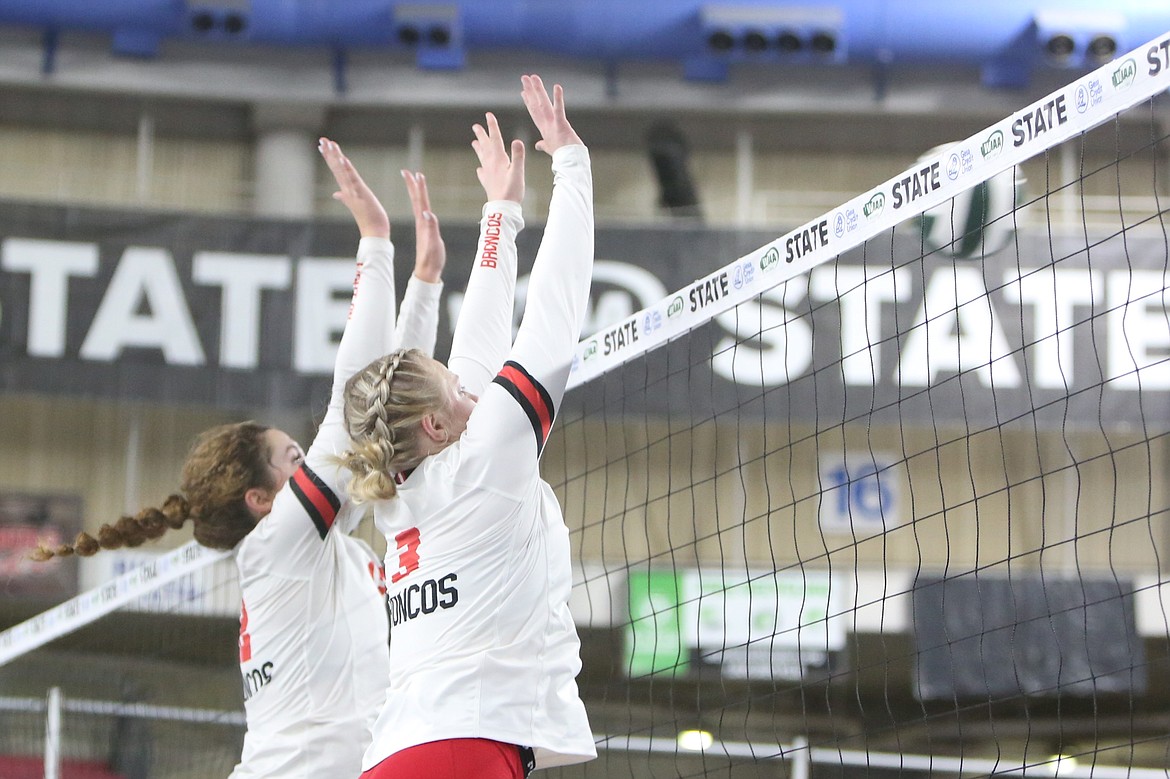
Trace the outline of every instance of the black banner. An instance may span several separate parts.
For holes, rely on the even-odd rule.
[[[1111,578],[1069,578],[1030,576],[938,579],[924,578],[917,581],[912,602],[917,669],[914,678],[919,700],[999,699],[1020,694],[1043,697],[1068,695],[1090,697],[1104,693],[1144,694],[1147,680],[1144,646],[1137,633],[1131,583]]]
[[[728,408],[808,420],[868,418],[915,422],[1012,423],[1064,426],[1170,422],[1170,318],[1164,297],[1167,247],[1158,231],[1091,239],[1075,233],[1067,240],[1029,231],[983,262],[923,253],[923,235],[913,221],[726,314],[602,379],[630,413],[689,411],[704,414]],[[327,396],[332,360],[348,304],[357,234],[348,221],[297,223],[7,203],[0,210],[0,391],[211,405],[234,409],[319,408]],[[642,228],[599,228],[596,264],[588,336],[740,258],[759,265],[755,250],[777,237],[773,234],[668,225]],[[444,225],[449,257],[436,357],[444,359],[476,242],[476,225]],[[399,290],[403,290],[413,262],[413,230],[406,224],[394,226]],[[526,273],[541,236],[537,225],[520,237],[521,274]],[[665,380],[681,371],[688,373],[685,382]],[[518,283],[518,317],[526,285]]]

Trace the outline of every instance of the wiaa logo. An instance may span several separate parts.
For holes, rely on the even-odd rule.
[[[1136,79],[1137,67],[1135,60],[1131,58],[1126,60],[1113,72],[1111,80],[1114,88],[1120,91],[1126,89],[1132,85]]]
[[[779,250],[775,247],[770,247],[759,261],[760,269],[765,272],[773,269],[779,264],[780,260]]]
[[[1008,169],[964,191],[955,197],[923,212],[919,221],[924,250],[929,253],[937,252],[956,259],[977,259],[989,256],[1005,249],[1013,242],[1016,218],[1013,214],[1024,202],[1024,180],[1018,176],[1015,169]],[[927,152],[919,161],[935,158],[944,150],[940,147]]]

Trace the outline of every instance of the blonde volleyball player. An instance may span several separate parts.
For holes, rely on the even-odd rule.
[[[381,562],[365,543],[349,536],[362,514],[348,502],[337,457],[349,444],[341,418],[341,394],[345,381],[370,360],[403,343],[430,351],[434,344],[445,249],[422,176],[403,171],[415,215],[418,255],[395,331],[394,251],[386,212],[335,142],[321,138],[320,150],[340,188],[335,196],[351,211],[359,229],[358,272],[349,319],[337,353],[331,402],[311,447],[305,453],[287,433],[250,422],[215,427],[200,436],[183,468],[181,494],[171,496],[162,506],[102,527],[96,540],[83,534],[75,545],[42,552],[41,558],[74,552],[87,556],[103,548],[133,546],[193,519],[195,538],[206,547],[235,550],[243,599],[239,643],[247,726],[241,759],[231,779],[357,777],[374,719],[384,702],[388,677],[388,627]]]
[[[566,118],[562,89],[555,85],[551,99],[539,77],[525,75],[521,94],[542,139],[535,146],[551,155],[555,182],[545,230],[532,272],[524,318],[513,344],[509,298],[516,274],[515,234],[520,228],[524,147],[513,140],[510,159],[493,116],[475,130],[480,179],[487,194],[479,247],[447,367],[415,350],[398,350],[372,363],[347,383],[344,418],[354,444],[346,462],[355,476],[349,490],[356,500],[375,500],[375,520],[388,539],[387,564],[391,629],[390,689],[363,764],[365,778],[457,779],[523,777],[531,768],[573,764],[596,757],[592,735],[575,680],[580,668],[580,643],[567,605],[571,584],[569,536],[556,497],[539,475],[538,461],[564,390],[585,314],[593,262],[592,184],[589,153]]]

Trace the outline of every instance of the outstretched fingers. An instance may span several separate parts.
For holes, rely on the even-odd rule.
[[[563,145],[581,144],[581,140],[573,129],[566,116],[563,87],[554,83],[551,97],[542,80],[538,75],[526,75],[521,77],[522,85],[522,99],[533,121],[542,137],[535,147],[550,154]]]
[[[441,276],[446,260],[446,251],[439,227],[438,219],[431,209],[426,179],[423,173],[401,170],[411,203],[415,222],[416,256],[414,275],[424,281],[435,283],[441,280]]]
[[[503,135],[497,117],[489,111],[485,116],[484,124],[475,123],[472,129],[475,139],[471,142],[480,164],[475,172],[489,200],[507,200],[522,203],[524,192],[524,145],[516,139],[506,149]]]
[[[474,124],[472,128],[475,140],[471,143],[482,166],[494,162],[498,163],[502,158],[506,159],[506,155],[503,140],[498,121],[494,114],[488,112],[485,117],[486,127],[478,123]]]
[[[525,178],[525,162],[526,152],[524,142],[518,139],[514,139],[510,144],[512,173],[514,177],[518,177],[522,185]]]
[[[544,126],[551,118],[552,105],[542,81],[540,77],[535,75],[526,75],[521,77],[522,85],[522,99],[533,121],[542,132]]]
[[[416,223],[425,218],[427,214],[431,214],[431,207],[425,178],[423,174],[402,169],[401,173],[404,179]]]
[[[333,194],[333,198],[339,201],[349,209],[363,237],[389,237],[390,231],[389,221],[384,209],[374,194],[366,184],[351,162],[341,150],[337,143],[323,137],[319,139],[318,149],[334,177],[339,189]]]
[[[346,156],[342,153],[339,146],[328,138],[322,137],[319,141],[318,149],[326,163],[341,191],[333,193],[333,197],[340,200],[347,190],[352,191],[361,179]]]
[[[486,130],[478,122],[472,125],[472,130],[475,137],[471,144],[477,156],[482,163],[485,155],[488,151],[488,135]]]

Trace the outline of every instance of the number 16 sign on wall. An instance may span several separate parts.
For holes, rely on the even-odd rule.
[[[820,467],[821,496],[819,519],[822,532],[852,534],[861,536],[876,535],[898,524],[898,517],[902,509],[902,483],[904,479],[902,469],[893,465],[896,459],[872,453],[852,452],[844,456],[821,458]]]

